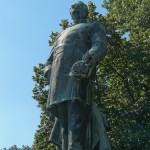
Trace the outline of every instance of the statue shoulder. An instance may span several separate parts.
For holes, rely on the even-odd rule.
[[[97,21],[93,21],[92,24],[92,28],[96,30],[101,30],[105,31],[105,29],[103,25],[99,22]]]
[[[105,28],[100,22],[96,21],[87,21],[86,24],[86,26],[90,27],[90,29],[92,32],[90,33],[95,32],[99,32],[100,31],[105,32]]]

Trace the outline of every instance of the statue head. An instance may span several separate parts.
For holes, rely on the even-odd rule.
[[[81,23],[86,21],[86,17],[88,16],[88,10],[87,5],[80,1],[75,2],[72,6],[71,4],[70,12],[72,19],[76,25],[76,23]]]

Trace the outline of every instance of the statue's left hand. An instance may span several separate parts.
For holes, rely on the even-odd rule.
[[[69,75],[74,77],[78,79],[90,78],[89,77],[91,74],[91,70],[92,72],[91,68],[92,70],[91,64],[88,64],[84,61],[79,61],[75,63],[74,63],[72,67],[71,68]]]
[[[88,52],[83,56],[82,60],[75,63],[73,65],[70,71],[70,74],[68,75],[73,76],[78,79],[89,78],[93,69],[96,64],[96,62],[93,54],[89,54],[89,52]]]

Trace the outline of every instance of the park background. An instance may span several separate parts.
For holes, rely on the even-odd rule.
[[[15,144],[19,147],[23,145],[32,146],[34,138],[34,134],[38,128],[40,120],[40,110],[37,106],[37,102],[32,98],[32,90],[35,84],[32,80],[33,70],[33,66],[37,66],[39,62],[40,63],[45,63],[51,49],[48,45],[49,36],[52,31],[61,31],[61,27],[59,25],[62,19],[67,19],[71,22],[71,18],[69,13],[69,9],[71,5],[76,0],[68,0],[70,1],[62,0],[42,0],[44,1],[38,0],[0,0],[0,70],[1,68],[0,75],[0,149],[10,147]],[[94,2],[98,8],[95,10],[105,15],[107,10],[101,7],[102,0],[95,0],[91,2]],[[89,0],[83,0],[83,2],[87,4]]]

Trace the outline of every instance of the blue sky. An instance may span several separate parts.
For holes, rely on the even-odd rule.
[[[31,146],[33,142],[34,138],[34,134],[40,121],[40,111],[37,107],[37,102],[32,99],[32,88],[34,87],[34,83],[32,80],[33,70],[33,66],[37,66],[39,62],[40,63],[45,63],[50,51],[48,44],[49,35],[51,31],[61,31],[59,24],[62,19],[68,19],[70,22],[69,7],[75,0],[33,0],[0,0],[0,149],[5,147],[7,148],[15,144],[19,147],[23,145],[27,145]],[[105,15],[106,11],[101,8],[102,0],[93,0],[97,7],[97,11]],[[89,0],[83,0],[86,4]]]

